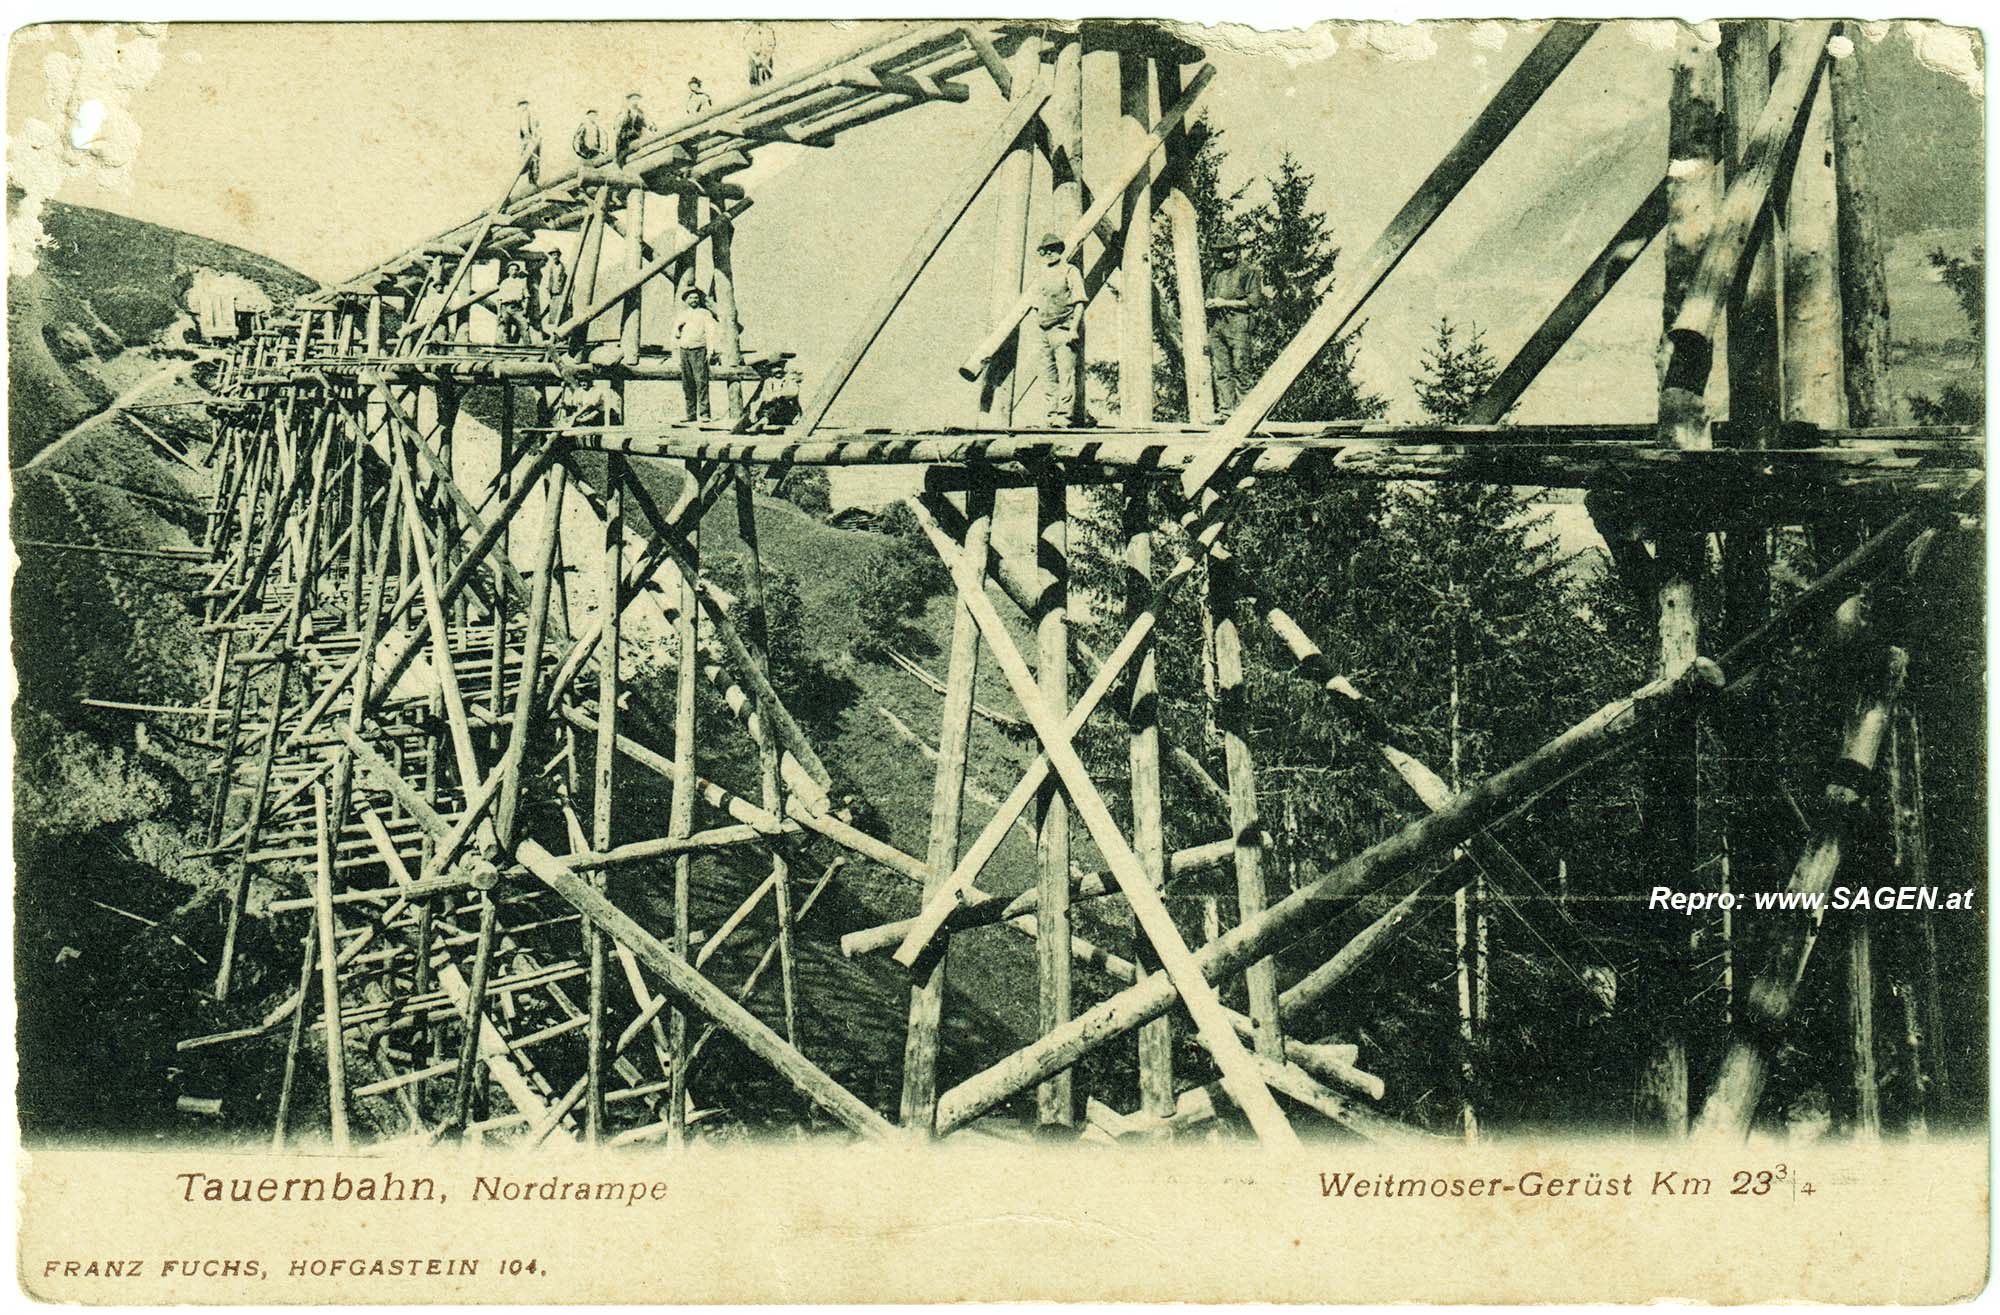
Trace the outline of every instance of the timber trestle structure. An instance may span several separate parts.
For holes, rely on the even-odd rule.
[[[1954,532],[1983,474],[1979,432],[1892,426],[1881,383],[1880,256],[1857,188],[1863,143],[1842,106],[1861,70],[1830,23],[1742,23],[1730,41],[1780,39],[1754,59],[1683,36],[1671,107],[1675,164],[1461,425],[1276,424],[1267,416],[1593,36],[1592,23],[1553,23],[1370,248],[1344,259],[1310,320],[1225,420],[1215,415],[1194,215],[1177,173],[1213,67],[1175,34],[1147,24],[922,24],[641,141],[626,162],[526,186],[525,156],[493,208],[271,321],[223,364],[215,406],[205,615],[216,653],[209,700],[192,714],[215,758],[207,851],[229,869],[232,904],[214,990],[227,997],[248,917],[267,916],[298,967],[278,1006],[244,1029],[182,1042],[184,1063],[252,1038],[285,1038],[275,1137],[298,1137],[298,1075],[323,1063],[333,1143],[393,1135],[614,1143],[685,1136],[710,1037],[724,1036],[798,1090],[813,1116],[865,1137],[952,1133],[1032,1090],[1041,1126],[1163,1131],[1235,1109],[1262,1140],[1291,1145],[1306,1119],[1376,1138],[1419,1134],[1374,1110],[1383,1088],[1356,1052],[1291,1030],[1382,941],[1373,926],[1315,972],[1282,982],[1274,955],[1357,902],[1390,928],[1445,854],[1505,862],[1487,828],[1545,789],[1756,683],[1760,664],[1850,599],[1901,588],[1937,534]],[[1619,560],[1661,601],[1658,674],[1494,775],[1455,791],[1404,747],[1227,545],[1241,491],[1310,466],[1357,480],[1464,480],[1583,489]],[[757,532],[762,483],[799,465],[921,465],[912,507],[956,590],[927,850],[912,854],[864,831],[772,677]],[[730,235],[753,200],[729,180],[772,144],[815,147],[913,106],[969,100],[973,77],[999,88],[1001,120],[968,128],[961,174],[840,355],[777,409],[789,358],[738,341]],[[1415,819],[1384,840],[1276,883],[1245,712],[1240,618],[1256,616],[1408,788]],[[937,390],[962,389],[980,419],[956,430],[827,424],[836,399],[919,275],[981,194],[997,197],[991,306],[965,309],[992,329],[968,360],[931,362]],[[1118,414],[1083,432],[1016,426],[1030,215],[1048,215],[1090,288],[1152,289],[1156,212],[1170,224],[1174,299],[1123,295],[1115,307]],[[1503,416],[1643,248],[1668,244],[1659,423],[1510,426]],[[1185,769],[1153,720],[1155,627],[1200,589],[1214,620],[1220,775],[1232,833],[1170,855],[1162,838],[1161,771]],[[835,1078],[799,1026],[803,937],[909,976],[900,1104],[879,1109]],[[1838,569],[1724,645],[1700,633],[1692,600],[1710,534],[1804,523],[1867,527]],[[1039,1002],[1039,1036],[948,1088],[938,1058],[951,940],[996,924],[1034,942],[1020,990]],[[1123,640],[1098,653],[1069,630],[1068,490],[1088,483],[1124,489],[1128,592]],[[712,287],[721,333],[717,420],[640,418],[632,393],[678,374],[642,294],[692,278]],[[1719,1084],[1681,1120],[1742,1133],[1811,946],[1809,936],[1761,969]],[[962,832],[974,681],[982,661],[998,669],[1034,739],[1016,787],[970,841]],[[500,264],[561,229],[581,230],[570,287],[526,343],[480,327]],[[628,707],[630,613],[670,634],[675,694],[667,743],[643,743]],[[1784,378],[1764,396],[1721,329],[1770,294],[1773,218],[1784,221],[1787,306],[1766,345]],[[915,915],[877,926],[830,926],[811,917],[823,891],[866,867],[909,884]],[[1845,760],[1871,767],[1897,690],[1900,637],[1881,633],[1849,726]],[[719,926],[694,926],[691,895],[721,851],[755,854],[768,875]],[[1222,873],[1234,919],[1191,941],[1161,891],[1203,873]],[[733,500],[748,569],[735,594],[704,574],[698,525]],[[1037,883],[1006,900],[978,884],[1002,838],[1024,823],[1036,833]],[[1130,733],[1130,784],[1108,798],[1077,749],[1089,717]],[[1153,421],[1156,316],[1173,322],[1191,422]],[[1079,1059],[1135,1035],[1137,1097],[1073,1090]],[[1022,559],[997,548],[992,525],[1000,488],[1034,489],[1041,551]],[[1723,56],[1768,74],[1734,144],[1715,130]],[[1099,949],[1072,932],[1071,905],[1096,898],[1130,907],[1134,944]],[[758,787],[734,792],[703,774],[714,744],[739,735],[754,749]],[[612,875],[643,870],[673,916],[651,927],[612,897]],[[1801,860],[1794,886],[1825,888],[1839,859],[1838,822]],[[661,777],[672,801],[664,819],[623,812],[620,785]],[[1117,121],[1083,145],[1087,83],[1117,87]],[[1176,1075],[1172,1030],[1191,1025],[1215,1071]],[[471,460],[461,416],[483,398],[499,445]],[[747,973],[713,977],[718,949],[763,940]],[[1077,998],[1078,961],[1120,985],[1101,999]],[[1728,372],[1738,402],[1723,416],[1704,401],[1711,375]],[[732,719],[696,718],[701,684],[722,692]],[[1105,870],[1084,875],[1069,853],[1080,826]],[[1686,836],[1663,835],[1659,862],[1689,864]],[[566,515],[596,525],[589,543],[559,531]],[[1153,569],[1163,538],[1190,548]],[[672,207],[667,239],[646,208]]]

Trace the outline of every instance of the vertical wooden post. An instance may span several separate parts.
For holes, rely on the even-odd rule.
[[[1840,426],[1846,417],[1838,250],[1839,207],[1832,134],[1832,88],[1822,80],[1811,103],[1795,169],[1787,194],[1788,236],[1785,265],[1784,352],[1785,418],[1828,427]],[[1847,1017],[1851,1041],[1855,1136],[1867,1139],[1879,1138],[1881,1113],[1875,1048],[1873,927],[1865,910],[1847,918]]]
[[[1873,938],[1866,911],[1853,911],[1848,927],[1846,985],[1851,1077],[1853,1088],[1853,1138],[1869,1142],[1879,1140],[1881,1131],[1879,1075],[1875,1051]]]
[[[346,621],[350,630],[358,629],[365,545],[365,493],[363,475],[363,444],[350,415],[340,428],[348,438],[350,493],[347,521],[349,533],[347,565],[347,585],[343,591]]]
[[[769,622],[751,480],[747,471],[739,471],[735,484],[739,536],[745,546],[744,601],[746,622],[741,628],[753,662],[771,680]],[[789,864],[776,841],[771,846],[771,876],[776,914],[782,1000],[786,1040],[796,1047],[799,1043],[796,964],[793,937],[793,914]],[[766,733],[758,744],[762,803],[766,810],[779,818],[786,815],[780,771],[780,749],[776,733]],[[774,724],[768,709],[762,719],[767,727]]]
[[[1778,270],[1785,267],[1785,208],[1773,203],[1773,214],[1756,246],[1745,289],[1730,305],[1720,339],[1727,372],[1728,412],[1735,446],[1764,447],[1764,435],[1780,416],[1781,387],[1790,386],[1781,371]],[[1772,31],[1768,20],[1735,20],[1721,23],[1720,65],[1723,88],[1724,176],[1732,181],[1740,169],[1757,118],[1769,96]],[[1762,623],[1768,607],[1769,576],[1768,527],[1760,521],[1748,521],[1729,527],[1724,536],[1722,562],[1723,642],[1728,643]],[[1787,282],[1785,292],[1788,302],[1793,291]]]
[[[628,192],[626,208],[626,246],[624,267],[627,274],[635,273],[644,267],[643,244],[646,191],[635,186]],[[624,298],[621,308],[621,357],[627,365],[637,364],[639,358],[643,334],[643,284]]]
[[[473,965],[465,1006],[466,1017],[459,1058],[452,1108],[446,1124],[446,1132],[453,1137],[462,1136],[470,1118],[484,1017],[484,1010],[496,934],[497,909],[490,890],[480,892],[480,919]]]
[[[507,591],[503,585],[496,588],[492,640],[492,668],[489,687],[489,706],[492,717],[497,721],[503,714],[508,627],[507,622]],[[503,382],[501,386],[501,418],[495,495],[504,507],[512,492],[515,429],[515,392],[512,384]],[[492,550],[498,563],[512,562],[512,516],[503,519],[499,540]],[[504,732],[496,725],[494,733],[497,743]]]
[[[742,358],[739,311],[733,269],[733,226],[720,205],[710,202],[711,221],[717,225],[709,238],[712,259],[714,290],[714,309],[718,324],[720,364],[726,368],[741,366]],[[726,384],[727,414],[733,420],[741,418],[746,399],[746,385],[740,380],[732,379]]]
[[[1034,152],[1031,133],[1021,134],[1000,165],[993,179],[996,209],[995,231],[989,293],[992,318],[997,318],[1018,301],[1024,282]],[[988,361],[982,375],[981,396],[984,423],[997,428],[1011,428],[1023,357],[1020,351],[1022,329],[1017,331],[1010,343]],[[1024,41],[1011,60],[1014,94],[1023,95],[1034,83],[1041,59],[1041,41],[1032,37]]]
[[[1216,420],[1212,368],[1208,357],[1204,281],[1197,213],[1185,190],[1185,172],[1193,156],[1185,120],[1167,139],[1167,193],[1161,207],[1170,220],[1177,306],[1181,332],[1181,350],[1188,420],[1196,424],[1212,424]],[[1182,93],[1180,70],[1170,63],[1157,64],[1160,104],[1177,103]]]
[[[1070,1020],[1073,1011],[1069,804],[1055,780],[1051,778],[1037,795],[1037,848],[1038,878],[1037,941],[1041,1032],[1045,1035]],[[1067,613],[1069,574],[1069,544],[1066,483],[1054,469],[1044,469],[1036,483],[1038,592],[1035,620],[1038,640],[1037,675],[1042,693],[1056,712],[1066,714],[1069,706]],[[1037,1095],[1038,1123],[1044,1129],[1073,1128],[1075,1119],[1072,1073],[1063,1072],[1039,1085]]]
[[[1120,415],[1128,423],[1149,423],[1154,415],[1154,362],[1152,238],[1153,196],[1150,169],[1142,169],[1126,190],[1123,213],[1120,288]],[[1133,143],[1143,143],[1151,131],[1158,113],[1153,60],[1141,51],[1120,51],[1120,97],[1122,137]]]
[[[1054,82],[1046,119],[1051,147],[1051,228],[1058,232],[1069,232],[1083,215],[1084,121],[1084,74],[1083,41],[1080,33],[1059,47],[1054,66]],[[1087,315],[1079,317],[1079,336],[1075,351],[1076,401],[1069,418],[1073,423],[1086,410],[1087,388],[1083,373],[1088,332]]]
[[[692,833],[696,790],[696,696],[699,662],[697,650],[699,605],[700,536],[698,523],[691,526],[686,536],[688,567],[675,572],[678,578],[678,610],[674,620],[677,665],[669,835],[682,838]],[[687,1016],[677,1003],[670,1018],[670,1045],[672,1056],[669,1133],[671,1144],[681,1146],[685,1136],[688,1061]],[[676,856],[673,898],[673,950],[684,962],[690,953],[692,856],[685,853]],[[695,471],[684,468],[684,477],[695,482]]]
[[[1744,289],[1731,303],[1722,328],[1722,351],[1726,360],[1733,447],[1759,449],[1782,414],[1782,391],[1791,384],[1780,315],[1780,270],[1786,270],[1786,212],[1777,189],[1772,197],[1772,215],[1756,247]],[[1769,97],[1774,31],[1767,20],[1734,20],[1720,24],[1724,131],[1724,177],[1733,179],[1740,170],[1758,117]],[[1770,607],[1770,527],[1758,518],[1744,518],[1722,533],[1722,644],[1730,644],[1761,626]],[[1760,762],[1760,749],[1773,731],[1762,707],[1748,707],[1715,727],[1725,752],[1720,768],[1729,799],[1757,799],[1770,794],[1770,777]],[[1723,888],[1769,885],[1778,878],[1782,858],[1755,828],[1743,824],[1740,806],[1724,810],[1718,881]],[[1724,1024],[1734,1017],[1734,918],[1725,910],[1721,917],[1725,983],[1720,996]],[[1791,300],[1790,274],[1786,273],[1783,298]]]
[[[268,723],[240,851],[235,866],[222,950],[219,959],[214,993],[218,1001],[228,1000],[241,923],[247,898],[249,879],[248,863],[261,831],[265,804],[268,800],[277,744],[280,739],[290,678],[290,667],[288,659],[273,664],[275,686],[268,708]],[[226,790],[229,784],[225,780],[220,788]]]
[[[1867,40],[1843,26],[1844,53],[1839,53],[1830,66],[1830,110],[1837,199],[1837,261],[1843,337],[1844,385],[1849,423],[1860,427],[1894,424],[1897,412],[1888,374],[1889,312],[1883,249],[1877,224],[1876,200],[1871,184],[1866,135],[1862,119],[1866,95]]]
[[[1215,633],[1215,658],[1217,677],[1217,721],[1223,737],[1231,831],[1233,836],[1239,920],[1247,923],[1265,910],[1269,903],[1262,840],[1264,826],[1260,814],[1250,736],[1250,715],[1233,572],[1219,571],[1207,575]],[[1280,1027],[1276,961],[1268,956],[1251,965],[1245,972],[1248,1008],[1255,1051],[1260,1056],[1281,1063],[1284,1059],[1283,1033]]]
[[[1663,362],[1671,356],[1665,336],[1679,312],[1719,210],[1722,195],[1721,76],[1718,56],[1695,29],[1682,29],[1674,71],[1669,110],[1668,215],[1663,306]],[[1685,714],[1664,716],[1646,766],[1644,852],[1648,884],[1687,888],[1692,880],[1698,836],[1696,730]],[[1667,945],[1658,980],[1649,994],[1661,1035],[1640,1082],[1641,1118],[1651,1116],[1675,1136],[1686,1133],[1689,1109],[1686,1017],[1692,964],[1686,943]],[[1658,532],[1654,565],[1659,643],[1658,671],[1675,671],[1696,657],[1699,650],[1698,584],[1707,569],[1705,536],[1673,529]],[[1683,450],[1711,447],[1711,395],[1718,358],[1701,377],[1662,378],[1659,423],[1661,443]]]
[[[613,846],[613,812],[620,675],[623,551],[623,486],[627,475],[624,457],[610,454],[606,459],[600,587],[604,625],[597,652],[599,675],[597,706],[598,727],[593,784],[592,846],[602,851]],[[595,1146],[603,1134],[606,982],[607,947],[602,931],[588,919],[584,920],[589,992],[587,1035],[589,1050],[585,1122],[586,1143]],[[591,885],[602,892],[607,880],[601,871],[590,874]]]
[[[940,728],[927,854],[930,873],[923,892],[927,900],[952,872],[957,861],[979,648],[978,627],[965,601],[955,605],[952,640]],[[948,937],[941,937],[931,955],[918,965],[911,995],[900,1111],[902,1125],[929,1135],[935,1121],[939,1032],[946,981]],[[966,495],[967,527],[962,548],[977,561],[985,561],[988,552],[995,498],[991,485],[976,479]]]
[[[339,990],[338,931],[332,900],[333,851],[328,812],[327,792],[324,785],[314,785],[316,824],[315,914],[319,933],[319,965],[321,978],[323,1027],[328,1071],[328,1101],[333,1150],[344,1155],[348,1149],[344,1038]]]
[[[525,753],[540,707],[539,678],[554,584],[553,577],[567,482],[567,467],[559,462],[550,470],[545,490],[539,543],[534,552],[532,589],[525,620],[524,648],[504,766],[506,777],[496,809],[496,831],[503,846],[512,842],[522,782]]]
[[[1911,1064],[1918,1094],[1918,1116],[1925,1121],[1944,1112],[1950,1098],[1949,1071],[1944,1044],[1944,1021],[1938,966],[1935,921],[1927,909],[1909,929],[1906,975],[1912,1010],[1919,1020],[1912,1030],[1921,1036],[1921,1049],[1912,1046]],[[1891,746],[1901,752],[1893,778],[1898,852],[1903,868],[1899,884],[1929,885],[1929,850],[1923,788],[1920,726],[1913,712],[1902,709]]]
[[[1483,980],[1475,921],[1483,924],[1483,882],[1476,876],[1473,882],[1458,885],[1453,894],[1455,975],[1457,995],[1461,1128],[1465,1140],[1472,1143],[1478,1139],[1477,1065],[1476,1053]],[[1449,660],[1448,725],[1449,745],[1449,785],[1454,796],[1462,789],[1462,666],[1458,625],[1453,622]]]
[[[1164,884],[1166,862],[1161,793],[1156,647],[1150,631],[1134,658],[1128,713],[1130,782],[1133,849],[1151,886]],[[1124,490],[1123,527],[1127,545],[1125,580],[1126,621],[1136,622],[1149,605],[1153,591],[1153,575],[1151,522],[1144,483],[1135,480]],[[1139,1113],[1164,1118],[1172,1117],[1176,1099],[1173,1064],[1173,1027],[1170,1015],[1143,1024],[1138,1031]],[[1164,970],[1157,953],[1144,931],[1135,931],[1134,957],[1142,977]]]
[[[1838,245],[1838,208],[1831,128],[1831,90],[1822,79],[1812,100],[1794,174],[1786,194],[1785,302],[1783,320],[1784,417],[1832,428],[1845,423],[1847,413],[1842,356],[1842,315]]]
[[[311,986],[314,968],[317,961],[316,922],[302,938],[301,964],[297,989],[298,1005],[294,1012],[287,1045],[273,1132],[272,1148],[274,1152],[283,1150],[311,998]]]

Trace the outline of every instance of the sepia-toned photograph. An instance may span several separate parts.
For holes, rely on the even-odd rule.
[[[10,35],[7,90],[7,387],[13,955],[21,1284],[40,1300],[106,1302],[880,1300],[1960,1300],[1987,1283],[1989,1070],[1984,40],[1929,19],[1331,21],[1304,28],[1070,19],[33,24]],[[1707,1231],[1748,1252],[1669,1268],[1658,1239]],[[1442,1228],[1469,1244],[1445,1274],[1415,1257]],[[792,1266],[757,1273],[772,1229],[799,1242]]]

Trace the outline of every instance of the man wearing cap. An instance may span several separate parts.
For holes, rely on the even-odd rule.
[[[690,77],[688,84],[687,114],[692,117],[706,113],[713,105],[712,98],[704,91],[699,77]]]
[[[583,166],[601,165],[608,156],[605,132],[595,108],[586,109],[584,118],[577,128],[572,139],[572,150]]]
[[[1064,257],[1062,239],[1054,233],[1045,234],[1036,247],[1042,266],[1031,273],[1031,288],[1034,298],[1033,319],[1036,327],[1032,340],[1050,427],[1069,427],[1075,422],[1077,397],[1077,350],[1080,334],[1082,308],[1088,299],[1080,273]]]
[[[1231,236],[1216,246],[1221,266],[1208,276],[1204,302],[1208,315],[1207,339],[1218,412],[1225,417],[1234,410],[1245,388],[1254,346],[1251,312],[1268,301],[1270,293],[1256,267],[1240,259],[1244,243]]]
[[[528,100],[524,98],[517,102],[517,133],[520,152],[527,157],[523,168],[531,188],[539,185],[540,147],[540,127]]]
[[[615,141],[615,163],[622,168],[633,146],[653,128],[641,103],[640,93],[634,92],[628,94],[625,108],[616,126]]]
[[[691,422],[710,418],[709,383],[710,356],[718,350],[719,323],[706,307],[704,293],[691,285],[682,294],[683,306],[674,331],[687,419]]]

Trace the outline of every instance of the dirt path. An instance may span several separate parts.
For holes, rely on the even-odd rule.
[[[142,378],[99,411],[81,421],[15,469],[19,471],[35,470],[60,453],[69,441],[118,412],[147,393],[189,371],[198,363],[198,359],[180,359],[170,361]]]

